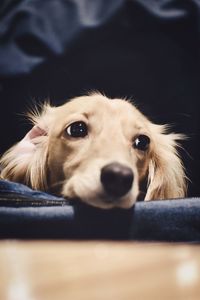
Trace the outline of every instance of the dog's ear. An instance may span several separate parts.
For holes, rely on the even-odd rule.
[[[161,132],[157,134],[156,140],[155,142],[156,144],[150,160],[148,174],[148,186],[145,201],[156,199],[168,199],[185,197],[187,188],[186,183],[186,177],[183,165],[178,153],[177,148],[179,145],[177,141],[186,138],[182,135],[176,134],[164,134],[165,128],[164,126],[160,126]],[[159,128],[157,124],[157,128]]]
[[[48,125],[52,109],[49,105],[45,104],[42,109],[41,114],[37,111],[29,113],[29,117],[32,121],[33,125],[32,129],[28,132],[24,138],[5,153],[0,160],[1,170],[1,178],[26,184],[35,189],[46,190],[47,184],[46,171],[45,173],[47,155],[48,147],[48,135],[49,127]]]

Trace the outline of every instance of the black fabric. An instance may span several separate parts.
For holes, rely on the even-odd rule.
[[[46,206],[44,201],[42,206],[22,207],[21,206],[15,207],[0,207],[0,238],[44,239],[103,239],[122,240],[176,242],[187,242],[200,243],[200,227],[199,223],[200,217],[200,199],[190,199],[186,199],[146,202],[136,203],[135,207],[129,210],[103,210],[94,208],[81,204],[73,206],[60,204]]]
[[[0,98],[1,102],[0,119],[0,153],[4,151],[25,134],[30,126],[18,115],[25,112],[32,102],[38,102],[50,96],[52,104],[61,104],[68,98],[80,94],[92,89],[98,89],[109,96],[118,97],[123,96],[132,97],[141,109],[156,122],[174,124],[173,131],[185,133],[189,138],[183,145],[187,151],[182,153],[190,181],[189,186],[189,196],[200,196],[200,191],[199,176],[200,178],[199,137],[200,128],[199,121],[200,75],[200,2],[196,0],[161,0],[157,1],[153,0],[94,0],[53,0],[45,1],[41,0],[29,1],[21,0],[15,1],[5,0],[0,2]]]

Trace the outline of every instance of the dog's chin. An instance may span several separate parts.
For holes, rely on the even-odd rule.
[[[129,209],[134,205],[137,199],[135,198],[137,197],[131,197],[131,195],[129,195],[122,197],[119,198],[115,197],[111,197],[106,194],[102,195],[101,195],[91,198],[92,197],[83,198],[79,197],[79,196],[71,198],[70,204],[84,203],[91,206],[98,208],[105,209],[111,209],[116,208]]]
[[[73,180],[69,181],[63,186],[62,193],[63,196],[69,199],[73,199],[70,203],[77,203],[77,198],[79,203],[81,202],[91,206],[103,209],[110,209],[115,208],[130,209],[135,203],[139,195],[139,191],[137,185],[134,185],[131,190],[124,195],[120,197],[114,196],[107,194],[103,187],[95,182],[92,184],[88,185],[88,181],[83,181],[83,178],[82,182],[76,180],[76,184],[75,185]]]

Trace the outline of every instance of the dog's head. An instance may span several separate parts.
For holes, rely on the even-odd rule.
[[[41,114],[32,116],[34,125],[31,131],[27,133],[23,140],[10,149],[1,159],[1,164],[3,168],[1,175],[4,178],[24,183],[34,188],[53,192],[72,199],[77,198],[94,206],[105,208],[117,207],[130,208],[142,193],[147,200],[184,197],[186,188],[184,170],[176,149],[177,145],[176,141],[182,137],[177,134],[166,134],[166,126],[153,124],[134,106],[127,101],[116,99],[111,100],[100,94],[93,94],[76,98],[59,107],[44,106]]]

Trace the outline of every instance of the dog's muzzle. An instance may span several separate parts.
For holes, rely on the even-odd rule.
[[[123,196],[129,192],[132,186],[134,177],[132,169],[119,163],[115,162],[104,166],[101,170],[101,181],[104,188],[104,189],[108,195],[114,197],[119,198]]]

